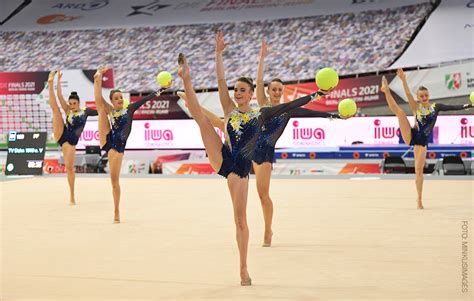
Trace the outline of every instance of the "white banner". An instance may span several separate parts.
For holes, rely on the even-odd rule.
[[[395,117],[363,117],[361,118],[353,118],[346,120],[331,120],[319,118],[298,118],[290,120],[283,134],[276,145],[279,148],[290,148],[328,146],[341,146],[350,145],[354,142],[359,142],[370,145],[385,145],[400,144],[398,119]],[[460,115],[458,116],[439,116],[434,131],[434,144],[474,144],[474,115]],[[409,116],[409,122],[413,126],[414,122],[414,118]]]
[[[126,149],[203,149],[204,147],[201,137],[199,128],[194,120],[134,120],[132,126],[132,130],[128,139]],[[77,145],[77,149],[81,149],[88,145],[99,145],[99,134],[97,121],[92,120],[88,120]],[[220,130],[216,129],[216,133],[220,136],[223,141],[224,135]]]
[[[359,141],[365,144],[378,145],[399,144],[398,121],[396,117],[363,117],[344,120],[332,120],[321,118],[297,118],[290,121],[276,146],[282,148],[332,147],[350,145],[354,142]],[[204,149],[198,125],[192,120],[159,120],[147,121],[135,120],[133,124],[132,130],[127,143],[127,149]],[[434,144],[474,144],[474,115],[458,115],[456,116],[439,116],[434,131]],[[99,145],[99,137],[96,121],[88,121],[77,146],[78,150],[88,145]],[[222,132],[216,131],[223,141],[224,136]],[[413,125],[413,117],[409,117],[410,121]]]
[[[409,86],[416,100],[416,90],[422,85],[428,88],[431,99],[436,99],[453,97],[466,95],[466,103],[470,102],[468,96],[474,89],[474,61],[470,62],[435,68],[406,72],[407,80]],[[408,103],[408,100],[405,94],[401,80],[396,76],[390,83],[390,88]]]
[[[0,27],[1,31],[65,30],[117,28],[132,27],[195,24],[229,22],[254,21],[291,18],[345,13],[384,9],[429,2],[425,0],[400,0],[396,1],[384,0],[344,0],[340,1],[326,0],[238,0],[234,1],[220,0],[137,0],[133,1],[117,0],[76,0],[70,1],[62,0],[35,0],[17,15]],[[4,4],[2,0],[2,6],[9,9],[18,5],[12,5],[11,2],[20,2],[15,0],[5,0],[9,4]]]
[[[424,66],[457,60],[474,58],[474,2],[471,0],[442,0],[438,8],[434,11],[409,47],[404,53],[390,68],[395,68],[417,66]]]
[[[75,70],[61,70],[62,76],[61,81],[61,85],[63,97],[67,100],[71,92],[74,91],[78,93],[80,100],[81,107],[85,107],[85,103],[94,101],[94,83],[86,75],[84,70]],[[110,78],[104,75],[103,80],[103,86],[102,93],[105,99],[109,101],[109,94],[112,88],[105,88],[105,86],[114,87],[113,78],[112,74]],[[49,100],[49,91],[47,85],[44,90],[38,95],[39,98]],[[57,74],[54,81],[54,90],[56,94],[57,88]],[[129,99],[129,94],[127,93],[124,97]]]

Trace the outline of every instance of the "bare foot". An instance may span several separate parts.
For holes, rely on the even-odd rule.
[[[114,214],[114,223],[120,223],[120,214],[117,210]]]
[[[269,247],[271,246],[273,233],[272,231],[265,231],[264,238],[264,242],[262,246],[263,247]]]
[[[422,202],[422,200],[421,199],[417,199],[417,209],[424,209]]]
[[[76,198],[72,197],[70,199],[70,205],[72,206],[76,205],[75,199]]]
[[[252,285],[252,281],[247,270],[247,268],[241,268],[240,274],[241,280],[241,286],[250,286]]]

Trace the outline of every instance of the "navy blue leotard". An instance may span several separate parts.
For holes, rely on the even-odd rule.
[[[258,110],[253,110],[249,112],[241,112],[236,108],[231,112],[230,117],[226,125],[227,135],[227,140],[222,149],[222,153],[223,161],[218,174],[227,178],[231,172],[242,178],[248,177],[250,170],[258,138],[266,121],[303,106],[316,97],[316,93],[303,97],[291,102],[271,107],[263,107]]]
[[[447,105],[434,103],[429,108],[425,108],[420,104],[418,104],[418,108],[416,112],[415,119],[415,126],[411,130],[411,138],[410,145],[417,145],[426,146],[428,143],[428,139],[435,125],[439,112],[444,111],[449,111],[467,109],[472,105]]]
[[[254,154],[253,161],[259,165],[266,162],[270,163],[274,162],[275,145],[283,133],[286,126],[291,118],[304,117],[334,118],[340,118],[338,114],[335,114],[324,112],[315,111],[303,108],[297,108],[273,117],[264,122],[261,132],[257,139],[255,152]]]
[[[119,110],[112,109],[109,115],[109,120],[111,124],[111,129],[106,138],[106,144],[102,148],[106,153],[111,149],[113,149],[120,153],[124,152],[127,140],[131,131],[132,125],[133,116],[136,110],[148,101],[156,97],[156,91],[146,96],[142,99],[136,102],[129,104],[124,104],[123,108]]]
[[[89,116],[97,116],[98,114],[96,110],[88,108],[84,108],[77,112],[71,111],[67,114],[63,132],[57,143],[61,146],[66,142],[73,146],[77,145],[80,136],[83,130],[88,117]]]

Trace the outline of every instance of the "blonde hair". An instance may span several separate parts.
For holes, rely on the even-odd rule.
[[[420,91],[429,91],[427,90],[429,89],[424,86],[419,86],[419,89],[418,87],[417,92]]]

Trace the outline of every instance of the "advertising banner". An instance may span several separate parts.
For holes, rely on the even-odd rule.
[[[133,1],[117,0],[42,0],[31,2],[16,15],[0,26],[1,31],[24,31],[113,28],[177,25],[230,22],[255,21],[292,18],[366,11],[400,7],[429,2],[425,0],[380,1],[348,0],[337,1],[327,0],[237,0],[233,1],[215,0],[137,0]],[[17,0],[4,0],[0,7],[5,8],[0,15],[5,18],[20,4]],[[11,3],[16,1],[16,5]]]
[[[300,148],[323,147],[333,147],[349,145],[356,143],[375,145],[395,145],[401,143],[397,117],[358,117],[345,120],[334,120],[322,118],[299,118],[291,119],[277,143],[277,148]],[[127,144],[127,149],[204,149],[199,128],[194,120],[135,120]],[[474,115],[450,115],[446,116],[439,116],[434,130],[433,144],[457,144],[474,145]],[[99,145],[99,136],[96,121],[88,121],[76,148],[83,149],[87,145]],[[224,142],[224,134],[216,128],[216,132],[220,137]],[[408,119],[413,125],[413,118]]]

